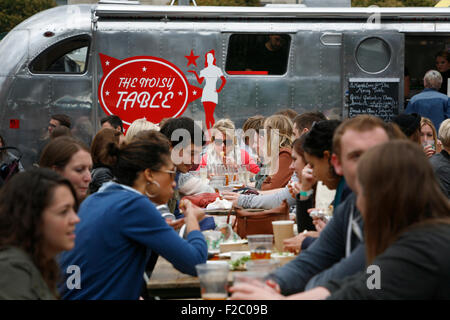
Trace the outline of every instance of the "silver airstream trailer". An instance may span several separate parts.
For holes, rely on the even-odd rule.
[[[216,102],[214,118],[231,118],[238,127],[249,117],[256,114],[270,115],[281,109],[291,108],[299,112],[318,110],[335,117],[347,117],[362,113],[372,113],[388,119],[404,109],[404,70],[407,65],[411,79],[411,95],[420,90],[422,77],[426,70],[434,67],[434,53],[450,47],[450,8],[316,8],[295,6],[281,7],[225,7],[145,6],[130,2],[126,4],[75,5],[58,7],[39,13],[20,24],[0,42],[0,115],[1,133],[10,145],[19,147],[24,154],[24,166],[28,167],[37,160],[39,144],[51,114],[62,113],[69,115],[73,122],[72,132],[88,144],[99,127],[99,120],[108,113],[119,114],[126,123],[143,117],[158,123],[164,116],[175,117],[183,115],[205,121],[202,93],[208,90],[196,78],[209,64],[207,54],[213,51],[217,85],[226,80]],[[261,52],[273,35],[278,37],[280,51],[274,57]]]

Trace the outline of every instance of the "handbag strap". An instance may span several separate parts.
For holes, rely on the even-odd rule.
[[[230,222],[230,216],[233,210],[235,210],[236,213],[236,208],[234,207],[233,207],[228,211],[226,223],[229,224]],[[237,214],[236,214],[236,218],[233,223],[232,228],[234,230],[236,226],[237,222]]]
[[[229,224],[230,222],[230,216],[232,212],[234,209],[234,207],[233,207],[229,210],[228,210],[226,223]]]

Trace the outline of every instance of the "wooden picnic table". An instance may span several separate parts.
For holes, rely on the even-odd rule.
[[[187,274],[184,274],[174,268],[170,262],[163,258],[159,257],[152,274],[147,284],[147,288],[150,295],[156,297],[163,299],[176,298],[180,299],[185,298],[201,298],[200,285],[198,277],[194,277]],[[229,282],[232,283],[233,276],[233,272],[239,272],[237,271],[233,271],[229,273]]]

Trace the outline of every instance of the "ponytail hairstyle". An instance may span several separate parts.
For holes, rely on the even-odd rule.
[[[116,162],[116,158],[108,154],[108,150],[107,145],[113,143],[117,146],[119,146],[121,133],[117,129],[105,128],[99,131],[95,136],[91,145],[91,154],[94,166],[99,164],[103,165],[112,166]]]
[[[109,143],[107,146],[108,155],[116,160],[112,168],[113,174],[115,176],[119,183],[132,187],[140,172],[144,171],[146,169],[157,171],[170,160],[170,142],[162,133],[154,132],[153,139],[149,140],[143,139],[138,139],[134,140],[129,143],[119,147],[114,143]]]
[[[325,120],[314,123],[309,132],[305,134],[306,136],[303,146],[303,150],[308,153],[320,159],[324,157],[324,152],[329,151],[331,156],[332,151],[333,139],[334,132],[341,122],[337,120]]]
[[[293,130],[293,125],[291,120],[287,116],[283,115],[273,115],[269,117],[264,121],[264,128],[266,131],[268,141],[267,145],[270,146],[271,144],[270,142],[271,134],[274,133],[278,135],[279,139],[278,147],[281,148],[286,147],[291,148],[292,144]],[[269,154],[272,151],[268,150]]]

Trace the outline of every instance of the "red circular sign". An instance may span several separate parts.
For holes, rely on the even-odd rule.
[[[144,56],[133,57],[123,60],[119,60],[100,54],[104,74],[99,85],[98,93],[100,103],[106,114],[114,114],[120,117],[125,125],[130,125],[134,120],[143,118],[154,123],[158,123],[164,118],[174,118],[182,115],[191,101],[201,97],[201,89],[190,85],[182,71],[170,62],[156,57]]]

